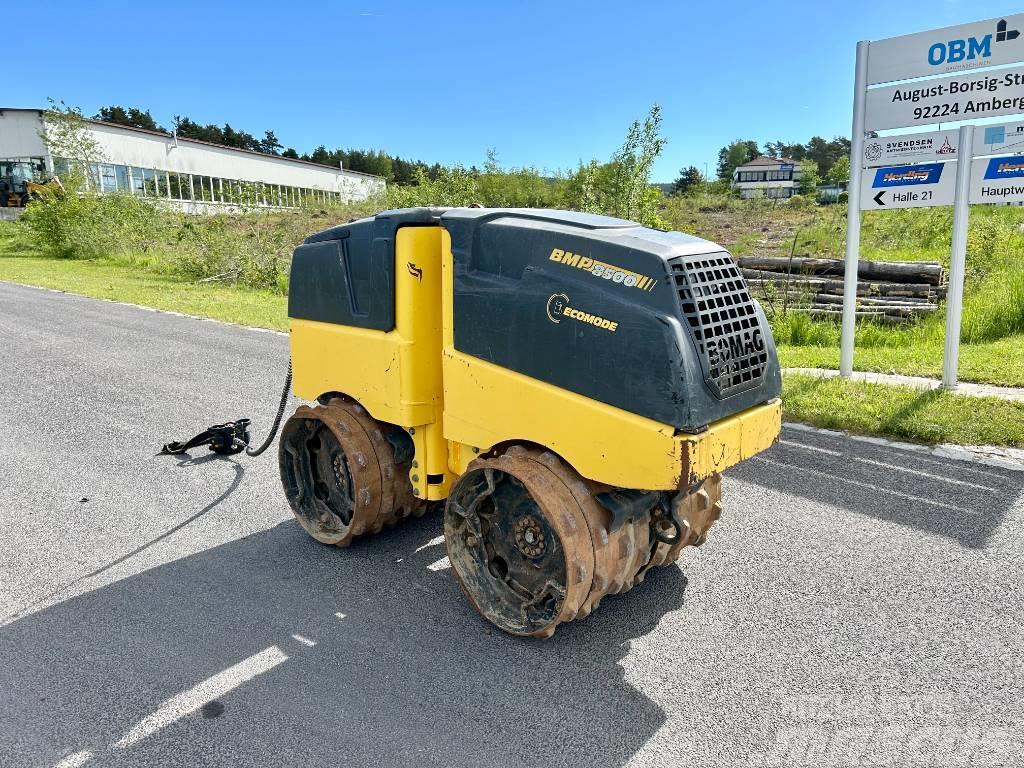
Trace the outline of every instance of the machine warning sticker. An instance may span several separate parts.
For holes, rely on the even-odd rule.
[[[563,318],[568,318],[597,327],[612,333],[617,331],[618,323],[573,307],[569,298],[565,293],[558,293],[549,297],[546,308],[548,318],[552,323],[559,324]]]
[[[642,290],[651,291],[658,281],[650,277],[581,255],[555,248],[549,256],[549,260],[567,266],[582,269],[594,276],[628,287],[636,287]]]

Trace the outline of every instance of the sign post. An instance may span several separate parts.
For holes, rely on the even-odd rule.
[[[848,216],[846,242],[840,364],[840,375],[848,379],[853,371],[854,339],[856,328],[856,305],[861,219],[861,183],[865,134],[865,114],[869,50],[870,42],[860,41],[857,45],[852,128],[850,176],[848,191]]]
[[[961,325],[971,182],[974,130],[974,125],[963,125],[959,131],[959,145],[960,159],[957,163],[949,284],[946,300],[946,323],[943,368],[943,388],[950,390],[957,388],[958,361]]]

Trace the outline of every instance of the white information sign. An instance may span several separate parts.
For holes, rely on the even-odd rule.
[[[928,76],[942,75],[971,69],[1024,61],[1024,13],[871,42],[867,73],[867,85]]]
[[[973,161],[969,201],[973,204],[1015,203],[1024,202],[1024,154],[1006,157],[980,158]]]
[[[1017,122],[995,125],[977,126],[974,142],[974,156],[1011,152],[1024,152],[1024,123]]]
[[[952,205],[955,191],[955,163],[930,163],[887,167],[865,170],[861,178],[861,210],[886,210],[890,209],[945,206]]]
[[[915,162],[943,162],[957,158],[958,129],[866,138],[863,153],[863,168],[869,168]],[[1024,122],[978,126],[974,144],[974,157],[1011,152],[1024,152]]]
[[[1012,68],[986,72],[957,75],[868,90],[866,95],[865,130],[873,131],[945,122],[956,122],[1024,112],[1024,65]]]
[[[958,137],[958,130],[935,131],[865,139],[863,155],[863,164],[865,168],[878,167],[913,162],[941,162],[956,158]]]

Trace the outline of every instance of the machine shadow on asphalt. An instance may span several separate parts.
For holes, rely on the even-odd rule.
[[[628,683],[619,662],[629,653],[629,642],[654,630],[664,614],[682,608],[687,580],[679,568],[655,569],[641,586],[612,600],[616,608],[561,627],[552,640],[519,639],[492,629],[467,605],[443,560],[440,512],[433,511],[423,518],[341,550],[316,543],[293,521],[125,578],[20,619],[0,629],[0,653],[8,668],[0,675],[26,691],[17,711],[4,714],[11,732],[47,733],[47,744],[26,745],[34,758],[54,764],[71,755],[91,753],[89,764],[152,765],[173,754],[175,764],[204,764],[219,753],[224,764],[387,765],[496,765],[514,762],[509,748],[532,764],[589,764],[600,754],[602,765],[625,765],[667,720],[661,707]],[[153,714],[174,697],[275,646],[281,663],[168,723]],[[44,653],[16,653],[25,648],[50,649]]]
[[[762,455],[731,470],[730,477],[793,494],[826,505],[835,505],[847,510],[950,538],[966,548],[982,549],[1024,491],[1024,471],[965,461],[827,433],[784,429],[780,443]]]

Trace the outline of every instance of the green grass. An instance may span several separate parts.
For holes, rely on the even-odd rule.
[[[1024,333],[991,342],[960,345],[959,378],[963,381],[1020,387],[1024,387]],[[911,346],[875,347],[859,347],[855,348],[854,365],[855,370],[941,378],[944,347],[941,339]],[[787,368],[814,368],[839,369],[839,346],[830,347],[779,345],[780,363]]]
[[[996,398],[980,398],[954,394],[939,390],[923,391],[902,387],[847,381],[836,378],[824,379],[802,375],[787,375],[784,381],[783,406],[785,419],[823,427],[870,435],[882,435],[925,444],[950,443],[966,445],[989,445],[1024,447],[1024,403],[1006,401]]]
[[[99,260],[62,260],[38,256],[26,245],[15,238],[3,239],[4,230],[0,227],[0,280],[56,289],[92,297],[136,304],[249,326],[287,330],[287,298],[270,292],[211,284],[199,284],[174,277],[132,268],[124,264]]]

